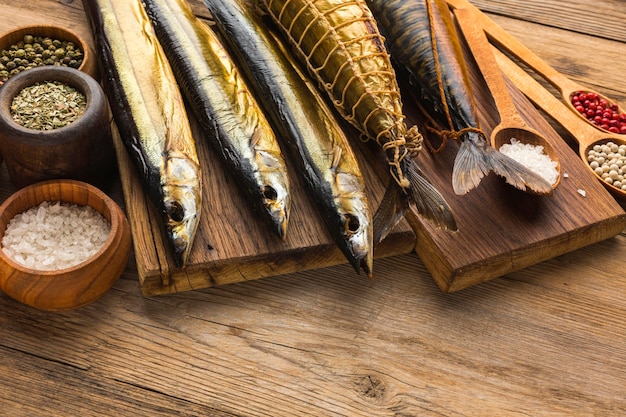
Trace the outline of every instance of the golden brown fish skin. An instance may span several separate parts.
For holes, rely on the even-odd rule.
[[[214,148],[228,166],[228,172],[235,178],[254,208],[268,220],[271,228],[280,239],[286,240],[291,201],[290,187],[286,164],[275,134],[257,102],[250,91],[249,87],[215,33],[207,24],[197,19],[185,0],[142,0],[183,92]]]
[[[319,210],[330,234],[346,258],[358,273],[361,269],[371,277],[373,261],[372,222],[364,181],[355,155],[348,143],[348,139],[331,110],[308,79],[295,68],[279,42],[268,29],[266,20],[242,0],[203,0],[216,22],[216,27],[226,42],[240,69],[248,77],[257,97],[265,97],[261,103],[274,129],[290,150],[291,160],[306,184],[309,194]]]
[[[386,44],[395,61],[407,73],[415,88],[420,99],[420,104],[436,128],[444,134],[460,139],[461,143],[453,168],[452,179],[453,190],[459,195],[465,194],[479,185],[483,177],[492,171],[505,178],[508,183],[523,190],[530,189],[537,193],[548,194],[552,192],[552,187],[538,175],[490,146],[485,135],[480,129],[474,96],[469,80],[469,75],[458,34],[453,20],[445,0],[366,0],[386,39]]]
[[[187,263],[198,226],[202,203],[202,175],[194,141],[183,101],[171,68],[153,30],[150,22],[139,0],[85,0],[83,3],[92,28],[99,56],[103,64],[104,76],[104,85],[120,135],[132,160],[139,171],[146,190],[163,216],[168,239],[172,247],[174,260],[178,266],[184,267]]]
[[[385,153],[389,166],[389,171],[398,190],[388,192],[382,202],[376,214],[376,241],[382,240],[401,218],[411,202],[415,203],[420,213],[441,227],[456,230],[456,223],[447,202],[423,175],[410,155],[416,156],[421,148],[421,135],[415,126],[407,131],[400,93],[394,70],[375,21],[365,2],[361,0],[259,0],[265,11],[270,15],[292,47],[300,61],[326,92],[340,114],[360,131],[365,138],[376,141]]]

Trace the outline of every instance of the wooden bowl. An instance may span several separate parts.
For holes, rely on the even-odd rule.
[[[112,138],[110,113],[106,96],[98,82],[88,74],[73,68],[58,66],[43,66],[24,71],[9,79],[0,89],[0,152],[4,159],[12,183],[18,188],[44,180],[57,179],[72,179],[88,182],[101,188],[105,188],[116,171],[115,154]],[[56,81],[74,87],[86,97],[86,108],[80,117],[66,126],[50,130],[31,129],[19,124],[13,119],[11,107],[13,100],[24,89],[38,83],[49,81]]]
[[[32,269],[23,266],[13,260],[0,249],[0,289],[16,300],[39,309],[51,311],[74,309],[88,304],[100,298],[114,283],[121,275],[127,265],[131,250],[131,233],[129,224],[123,212],[117,204],[103,192],[90,184],[73,180],[52,180],[31,185],[18,191],[8,198],[0,207],[0,240],[2,239],[9,223],[14,216],[46,201],[53,202],[60,201],[84,206],[88,204],[109,220],[111,228],[109,236],[99,251],[88,259],[70,268],[51,271]]]
[[[5,50],[23,39],[25,35],[41,36],[59,40],[72,42],[79,47],[83,52],[83,61],[78,69],[88,74],[97,79],[99,79],[98,61],[95,53],[87,41],[71,30],[60,26],[43,24],[30,25],[19,27],[8,31],[0,35],[0,50]]]

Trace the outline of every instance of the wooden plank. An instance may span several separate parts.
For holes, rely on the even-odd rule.
[[[194,117],[189,115],[197,142],[198,152],[205,178],[201,221],[187,267],[182,269],[175,267],[157,211],[143,191],[140,181],[115,129],[114,135],[129,221],[133,230],[134,246],[141,285],[146,295],[155,295],[197,289],[302,270],[312,269],[345,263],[345,258],[332,239],[313,203],[307,195],[303,184],[291,166],[292,189],[294,193],[290,223],[286,242],[279,241],[251,209],[223,167],[221,161],[210,146]],[[408,253],[414,250],[415,236],[408,224],[403,221],[387,240],[376,246],[374,254],[378,258]],[[363,153],[359,153],[361,165],[364,169],[370,200],[374,209],[382,197],[385,185],[376,175]]]

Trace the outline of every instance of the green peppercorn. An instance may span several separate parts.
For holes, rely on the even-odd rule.
[[[5,49],[0,50],[0,85],[10,77],[20,72],[39,66],[46,65],[67,66],[75,68],[79,68],[82,64],[83,58],[83,51],[72,42],[27,34],[19,41]]]

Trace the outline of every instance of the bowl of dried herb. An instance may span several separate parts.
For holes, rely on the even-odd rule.
[[[111,132],[111,121],[107,99],[99,83],[89,74],[70,67],[56,66],[42,66],[22,72],[9,79],[0,89],[0,152],[4,159],[12,183],[18,188],[44,180],[65,178],[88,182],[100,187],[106,186],[115,170],[115,157]]]

